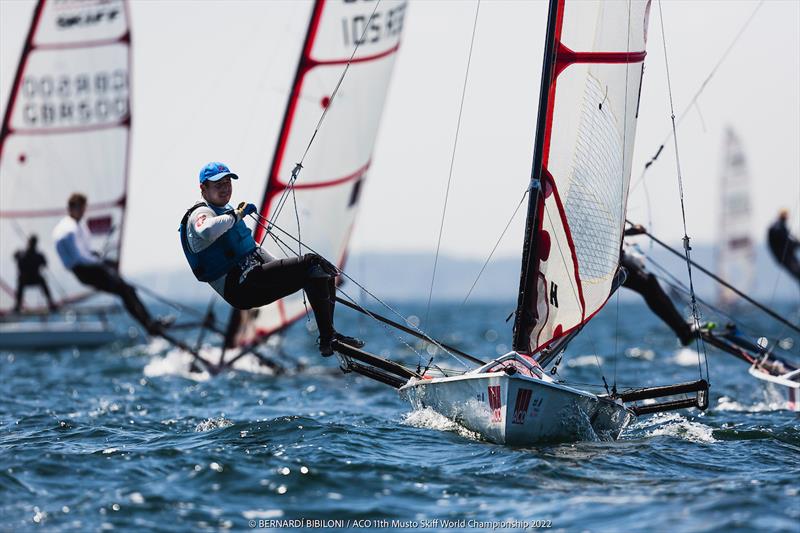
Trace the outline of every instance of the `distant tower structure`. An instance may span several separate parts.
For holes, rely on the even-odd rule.
[[[718,238],[716,250],[716,268],[719,276],[744,292],[752,291],[755,275],[755,250],[751,236],[752,221],[751,196],[752,190],[746,160],[741,143],[731,127],[727,127],[723,149],[723,158],[719,189],[720,199],[720,212]],[[733,291],[720,285],[717,298],[719,304],[723,306],[732,306],[740,299]]]

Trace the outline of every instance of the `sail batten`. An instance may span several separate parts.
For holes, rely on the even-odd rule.
[[[7,105],[0,134],[0,313],[13,308],[17,271],[13,253],[24,247],[29,236],[37,235],[39,251],[47,258],[46,278],[56,300],[62,303],[75,302],[90,294],[60,263],[55,253],[51,233],[58,220],[65,215],[67,199],[72,192],[84,193],[89,199],[86,221],[93,247],[103,252],[105,259],[118,262],[120,257],[126,198],[131,119],[130,78],[131,59],[129,18],[126,0],[40,0],[36,6]],[[25,307],[29,309],[44,306],[44,298],[34,289],[25,293]]]
[[[361,192],[369,176],[373,149],[396,55],[399,49],[406,4],[405,0],[384,1],[377,5],[371,2],[345,2],[317,0],[312,10],[308,28],[268,176],[260,211],[280,229],[273,233],[286,244],[275,243],[260,225],[254,229],[254,235],[274,256],[282,258],[298,252],[297,239],[343,268],[355,221]],[[234,312],[227,340],[228,344],[251,344],[285,328],[306,314],[302,291],[254,311]],[[291,176],[295,165],[306,150],[323,111],[326,119],[315,136],[296,181],[292,183]],[[345,67],[348,71],[334,98],[332,93]],[[281,230],[291,233],[291,238],[282,234]],[[364,36],[356,51],[354,45]]]
[[[533,177],[539,184],[539,193],[529,200],[536,205],[530,209],[526,229],[524,250],[533,250],[524,256],[514,344],[516,351],[535,352],[579,327],[597,313],[609,298],[618,266],[629,180],[645,48],[649,1],[604,2],[552,0],[550,10],[552,29],[548,31],[544,64],[551,63],[542,80],[539,121],[544,123],[537,127],[537,154],[534,160]]]

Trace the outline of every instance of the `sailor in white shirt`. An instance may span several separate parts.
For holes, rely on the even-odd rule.
[[[65,268],[72,271],[82,283],[102,291],[118,295],[122,300],[125,307],[132,317],[142,324],[150,334],[160,334],[167,323],[158,320],[154,320],[137,295],[134,288],[122,279],[115,267],[106,262],[96,253],[91,250],[88,231],[81,221],[86,211],[87,199],[83,194],[73,193],[68,200],[68,214],[54,227],[53,238],[58,254]]]

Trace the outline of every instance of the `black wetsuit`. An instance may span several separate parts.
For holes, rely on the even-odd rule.
[[[314,313],[321,338],[329,338],[334,335],[333,318],[336,291],[333,271],[325,268],[325,261],[315,254],[307,254],[301,257],[267,260],[256,266],[247,273],[243,281],[239,283],[242,271],[239,266],[228,272],[225,282],[224,297],[229,304],[238,309],[249,309],[266,305],[301,290],[305,290]]]
[[[137,295],[134,288],[123,280],[113,266],[104,263],[75,265],[72,270],[76,277],[84,284],[105,292],[115,294],[121,298],[126,309],[132,317],[144,326],[149,333],[158,333],[158,325],[153,319]]]
[[[632,257],[623,250],[620,257],[620,265],[626,269],[627,275],[623,286],[633,290],[643,296],[649,308],[673,330],[683,345],[688,345],[693,337],[690,326],[678,312],[672,302],[663,290],[655,276],[647,271]]]
[[[776,261],[780,264],[800,283],[800,262],[796,255],[796,251],[800,246],[800,242],[791,236],[787,227],[784,219],[779,219],[770,226],[768,233],[768,243],[771,251]]]
[[[40,271],[47,263],[45,257],[34,248],[25,248],[27,249],[15,252],[14,257],[18,267],[18,273],[15,308],[15,312],[21,311],[24,289],[29,286],[38,286],[43,292],[51,310],[55,308],[48,286]]]

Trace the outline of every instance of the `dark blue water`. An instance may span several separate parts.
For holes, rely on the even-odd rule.
[[[461,520],[461,526],[519,530],[538,521],[557,530],[799,531],[800,516],[800,421],[796,414],[778,409],[768,391],[748,377],[745,364],[711,351],[712,407],[705,413],[688,411],[639,419],[617,442],[589,442],[516,449],[480,442],[465,431],[429,412],[412,412],[390,387],[336,371],[336,361],[316,357],[312,335],[300,325],[284,341],[285,358],[305,359],[311,368],[288,377],[229,371],[209,380],[194,380],[158,352],[158,344],[47,353],[1,353],[0,358],[0,530],[19,531],[45,527],[47,531],[108,529],[182,531],[230,529],[249,530],[251,523],[279,528],[282,520],[327,520],[323,525],[391,529],[393,519],[411,527],[441,529],[445,520]],[[610,305],[575,342],[559,373],[572,382],[599,384],[602,376],[621,385],[663,384],[697,378],[696,354],[680,349],[667,330],[640,305]],[[484,304],[467,307],[439,304],[431,311],[432,332],[484,358],[508,350],[508,306]],[[373,351],[390,351],[415,364],[416,355],[380,327],[341,311],[337,320],[342,331],[364,335]],[[750,323],[776,334],[780,330],[753,314]],[[424,315],[423,307],[400,305],[403,313]]]

